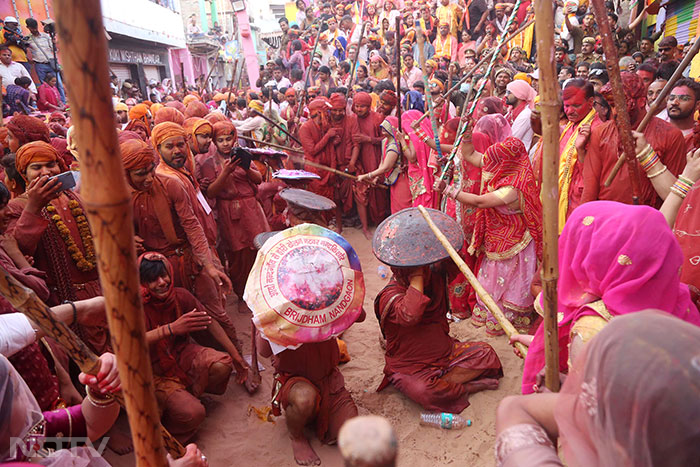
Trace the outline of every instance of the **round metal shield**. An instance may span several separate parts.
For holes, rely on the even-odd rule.
[[[335,209],[336,205],[334,202],[327,198],[309,191],[297,188],[286,188],[280,191],[280,197],[287,202],[302,208],[317,211],[325,211]]]
[[[378,259],[389,266],[402,267],[413,267],[431,264],[449,257],[448,253],[439,241],[420,212],[417,208],[408,208],[394,214],[383,221],[376,229],[372,243],[373,252]],[[464,241],[464,236],[461,228],[457,222],[445,213],[434,209],[427,209],[433,221],[447,238],[452,246],[458,251],[462,248]]]

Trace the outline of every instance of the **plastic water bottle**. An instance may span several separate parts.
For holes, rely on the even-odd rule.
[[[381,279],[385,279],[388,277],[389,273],[389,271],[387,267],[383,265],[379,265],[377,271],[378,275]]]
[[[473,422],[469,419],[466,419],[457,414],[445,413],[420,413],[420,425],[429,426],[450,430],[453,429],[462,429],[471,426]]]

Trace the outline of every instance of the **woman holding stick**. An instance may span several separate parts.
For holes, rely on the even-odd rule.
[[[533,323],[533,298],[530,292],[530,286],[537,270],[537,263],[542,254],[542,228],[541,223],[542,207],[527,153],[521,141],[511,137],[502,142],[489,147],[483,155],[475,151],[469,137],[462,147],[462,158],[473,166],[482,168],[481,195],[462,192],[459,185],[450,185],[443,193],[459,202],[479,208],[475,215],[474,231],[469,251],[470,255],[483,250],[485,256],[479,271],[478,279],[517,329],[525,334]],[[478,327],[486,325],[488,335],[502,335],[504,331],[479,298],[473,311],[471,323]]]

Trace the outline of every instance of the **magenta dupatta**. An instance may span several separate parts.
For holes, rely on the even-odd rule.
[[[690,323],[700,326],[700,314],[691,300],[688,287],[680,282],[678,273],[683,259],[682,251],[663,215],[657,210],[647,206],[636,206],[608,201],[588,202],[575,209],[566,223],[559,241],[558,313],[564,313],[559,325],[559,339],[560,371],[567,371],[569,336],[572,325],[582,316],[597,314],[587,305],[602,299],[610,314],[616,316],[652,309],[664,311]],[[537,374],[544,366],[544,330],[540,324],[525,360],[522,388],[524,394],[532,393]]]
[[[414,132],[410,125],[422,115],[420,111],[413,109],[402,114],[402,128],[404,132],[408,134],[416,153],[416,163],[408,163],[408,173],[411,192],[413,200],[412,207],[423,206],[429,208],[435,208],[437,204],[438,195],[433,189],[434,177],[431,169],[428,165],[430,154],[430,149]],[[421,123],[421,128],[430,138],[433,135],[429,119],[425,118]]]

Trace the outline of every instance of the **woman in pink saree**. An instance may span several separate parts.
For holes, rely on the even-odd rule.
[[[700,457],[700,424],[696,423],[700,415],[700,370],[698,344],[700,340],[700,328],[658,310],[647,310],[616,318],[599,333],[579,354],[560,392],[525,396],[511,396],[502,401],[497,411],[495,455],[498,467],[512,467],[526,465],[563,466],[552,440],[558,437],[568,466],[681,467],[697,464]]]
[[[412,207],[423,206],[427,208],[435,208],[437,205],[438,194],[433,189],[433,185],[434,179],[432,170],[428,165],[430,154],[430,148],[415,133],[411,127],[411,123],[421,117],[422,113],[417,110],[410,110],[402,114],[402,128],[405,133],[408,134],[416,154],[416,161],[408,163],[407,170],[412,200]],[[432,137],[432,131],[430,128],[430,120],[426,118],[421,123],[421,128],[425,131]]]
[[[560,315],[559,324],[559,361],[561,373],[568,370],[570,346],[577,335],[583,344],[614,317],[652,308],[660,310],[700,327],[700,314],[691,300],[688,287],[680,282],[678,271],[684,258],[680,247],[663,215],[655,209],[645,206],[635,206],[609,201],[596,201],[583,204],[575,210],[567,221],[559,241],[558,311]],[[525,360],[522,388],[524,395],[534,392],[538,372],[544,368],[544,332],[541,324],[535,335]]]

